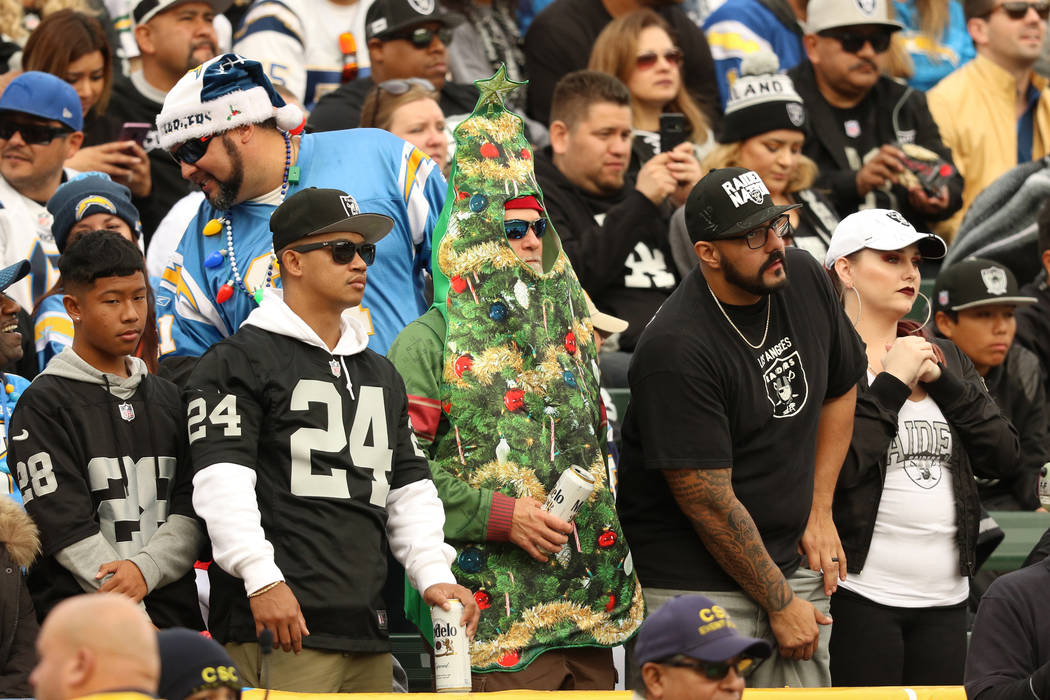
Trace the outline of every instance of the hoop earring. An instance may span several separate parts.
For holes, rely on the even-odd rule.
[[[840,293],[840,301],[843,305],[844,309],[845,299],[845,294],[847,289],[853,292],[856,297],[858,305],[858,312],[856,320],[851,319],[850,320],[847,313],[847,318],[855,327],[859,321],[862,311],[862,301],[858,290],[853,286],[848,286],[850,287],[843,286],[842,290]]]
[[[931,318],[932,314],[932,305],[929,297],[924,294],[919,290],[916,290],[917,295],[923,298],[927,305],[927,311],[926,316],[924,321],[919,328],[920,331],[924,329],[929,322]]]

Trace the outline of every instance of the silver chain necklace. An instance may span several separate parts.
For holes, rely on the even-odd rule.
[[[709,285],[708,286],[709,292],[725,318],[743,341],[751,348],[757,350],[762,348],[766,342],[770,325],[772,302],[767,296],[767,316],[764,333],[758,345],[752,344],[744,335],[732,320],[725,310]]]

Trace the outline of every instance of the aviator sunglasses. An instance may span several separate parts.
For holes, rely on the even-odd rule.
[[[861,51],[866,43],[870,43],[875,53],[882,53],[888,50],[892,36],[890,32],[882,31],[870,34],[845,31],[827,30],[819,34],[823,36],[837,40],[841,45],[844,51],[855,54]]]
[[[17,131],[21,136],[23,141],[28,145],[44,145],[49,144],[56,138],[72,132],[67,127],[55,127],[43,124],[20,123],[13,121],[0,121],[0,139],[9,140]]]
[[[548,222],[546,218],[540,218],[533,221],[528,221],[516,219],[504,221],[506,235],[509,240],[519,240],[523,238],[527,235],[530,228],[535,232],[537,238],[542,238],[546,231]]]
[[[689,668],[701,674],[706,678],[713,681],[720,681],[728,675],[730,669],[734,669],[739,677],[747,679],[757,668],[762,660],[747,656],[742,656],[737,659],[723,662],[706,662],[679,655],[658,663],[662,665],[681,668]]]
[[[370,265],[374,262],[376,254],[376,245],[371,243],[356,243],[345,239],[306,244],[289,249],[301,253],[327,248],[336,264],[343,265],[348,264],[354,260],[355,256],[360,255],[366,265]]]
[[[681,66],[684,57],[682,51],[677,48],[672,48],[660,54],[651,51],[640,54],[636,57],[636,68],[640,70],[647,70],[653,68],[661,56],[670,64],[677,67]]]

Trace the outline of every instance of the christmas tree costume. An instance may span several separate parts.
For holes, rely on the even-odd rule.
[[[531,149],[522,132],[522,119],[504,109],[503,95],[521,84],[507,81],[502,68],[492,79],[477,82],[483,93],[473,114],[455,129],[456,151],[446,203],[436,229],[433,260],[435,307],[401,334],[390,355],[412,389],[414,372],[426,372],[425,362],[397,362],[398,349],[428,334],[432,340],[444,330],[439,361],[428,363],[441,374],[437,396],[413,397],[440,410],[443,428],[436,431],[437,417],[429,421],[428,432],[432,472],[446,508],[446,537],[458,550],[453,569],[459,583],[471,589],[482,613],[471,651],[473,671],[520,671],[544,651],[577,647],[611,647],[630,639],[643,620],[644,604],[607,481],[596,351],[584,293],[551,227],[543,240],[544,274],[540,275],[518,258],[508,243],[503,222],[505,201],[540,191],[534,174]],[[575,519],[575,529],[564,548],[541,564],[511,542],[462,538],[486,529],[463,521],[487,515],[501,500],[528,497],[543,502],[564,470],[579,464],[595,478],[596,488]],[[477,495],[470,507],[464,491]],[[490,503],[482,503],[485,493],[495,494]],[[426,631],[426,619],[416,621]]]

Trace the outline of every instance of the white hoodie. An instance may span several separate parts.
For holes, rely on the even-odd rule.
[[[254,469],[233,463],[218,463],[208,467],[194,476],[194,508],[207,524],[215,562],[226,571],[244,580],[246,592],[251,593],[271,583],[286,580],[274,560],[273,548],[262,528],[255,491],[256,477]],[[453,548],[443,542],[444,510],[432,480],[424,479],[390,491],[386,498],[387,534],[393,556],[404,566],[412,586],[422,592],[436,583],[456,583],[450,567],[455,555]],[[346,365],[346,357],[358,354],[367,347],[369,334],[353,308],[344,312],[341,321],[341,336],[334,349],[330,350],[313,329],[284,302],[282,289],[265,288],[261,305],[253,311],[243,323],[323,349],[341,363],[351,397],[356,397]]]

